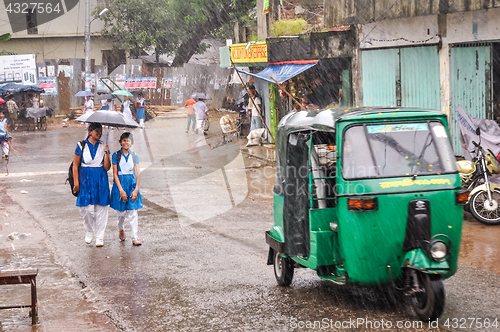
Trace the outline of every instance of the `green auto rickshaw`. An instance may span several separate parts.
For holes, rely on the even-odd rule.
[[[445,302],[445,294],[442,280],[450,277],[456,272],[462,232],[463,208],[469,194],[463,191],[448,133],[447,115],[437,111],[405,108],[348,108],[292,113],[284,117],[279,124],[276,137],[277,173],[274,189],[274,227],[265,234],[269,247],[268,265],[274,265],[275,275],[279,286],[290,286],[295,267],[305,267],[315,270],[320,278],[340,284],[384,285],[393,286],[411,297],[414,310],[421,320],[434,320],[442,314]]]

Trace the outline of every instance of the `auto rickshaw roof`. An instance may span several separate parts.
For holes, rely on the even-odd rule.
[[[429,117],[443,116],[443,113],[439,111],[415,108],[378,107],[355,108],[336,108],[320,110],[306,111],[301,111],[289,114],[282,119],[277,127],[279,131],[293,132],[297,131],[306,130],[334,131],[336,122],[347,119],[352,120],[357,120],[368,119],[372,121],[381,120],[408,118]]]

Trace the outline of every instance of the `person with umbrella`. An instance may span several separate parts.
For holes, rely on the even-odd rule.
[[[103,242],[104,234],[108,218],[108,208],[110,197],[110,193],[107,172],[111,166],[109,147],[100,140],[102,133],[102,124],[93,122],[88,126],[88,136],[86,140],[78,143],[75,150],[73,165],[73,174],[74,184],[73,191],[78,194],[76,203],[84,220],[83,224],[86,232],[85,239],[85,243],[90,244],[95,234],[96,241],[96,247],[103,247]]]
[[[141,195],[139,188],[140,182],[140,175],[139,156],[130,150],[133,143],[133,135],[129,132],[124,132],[120,137],[119,142],[122,148],[112,155],[112,162],[114,183],[111,192],[111,197],[110,206],[117,212],[118,221],[119,239],[123,242],[126,238],[124,227],[125,218],[128,216],[131,227],[131,238],[133,246],[140,246],[141,242],[139,241],[137,232],[138,228],[138,209],[143,207]]]

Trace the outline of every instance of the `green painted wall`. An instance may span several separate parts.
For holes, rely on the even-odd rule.
[[[464,111],[473,117],[478,118],[493,119],[492,110],[491,65],[491,46],[472,46],[470,47],[459,47],[451,48],[451,70],[450,74],[451,78],[452,107],[450,113],[451,117],[452,143],[456,154],[461,155],[463,154],[459,139],[457,122],[455,114],[457,105],[462,105]]]

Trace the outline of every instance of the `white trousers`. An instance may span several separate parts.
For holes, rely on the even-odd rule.
[[[87,233],[94,233],[97,240],[103,240],[108,218],[108,212],[109,206],[93,205],[87,205],[89,206],[80,207],[80,212],[84,219],[83,224],[85,229]]]
[[[140,127],[144,127],[144,119],[139,119],[139,123]]]
[[[131,240],[137,240],[138,238],[137,231],[138,233],[138,211],[136,210],[127,210],[125,211],[116,211],[118,219],[118,229],[120,230],[124,230],[124,225],[125,219],[128,213],[128,215],[129,220],[131,227]]]
[[[1,146],[2,152],[3,154],[7,155],[9,154],[10,146],[8,142],[4,140],[1,142]]]

